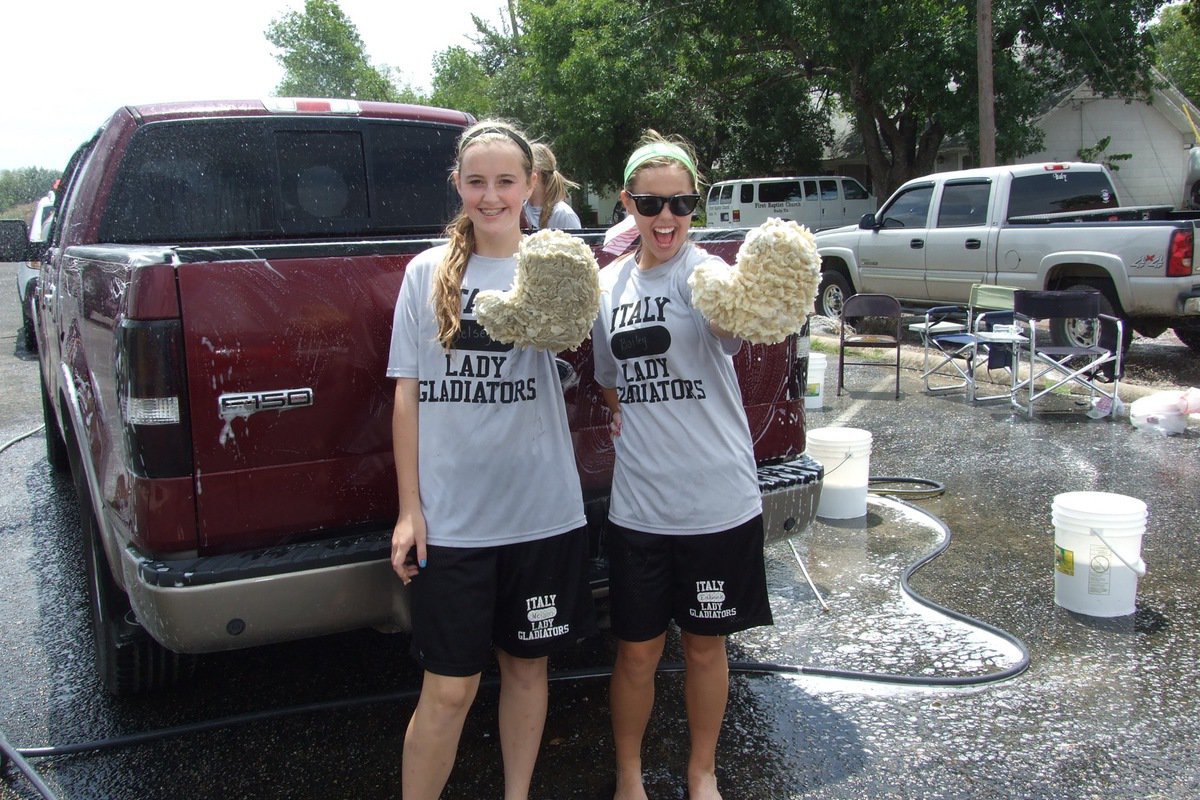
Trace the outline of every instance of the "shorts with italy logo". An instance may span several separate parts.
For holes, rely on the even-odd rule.
[[[608,522],[609,540],[611,626],[614,636],[631,642],[648,641],[665,632],[672,618],[683,631],[698,635],[727,635],[754,627],[773,624],[765,579],[763,522],[761,515],[730,530],[710,534],[668,535],[636,531]]]
[[[529,542],[477,548],[428,546],[427,563],[409,585],[413,627],[411,653],[424,670],[440,675],[462,678],[480,673],[493,662],[493,647],[520,658],[540,658],[598,632],[587,568],[588,539],[586,526],[569,532]]]

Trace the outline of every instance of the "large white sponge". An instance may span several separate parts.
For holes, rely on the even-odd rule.
[[[799,332],[812,308],[820,280],[820,260],[813,235],[807,228],[793,221],[770,218],[763,224],[749,231],[737,254],[734,268],[728,269],[713,261],[697,266],[689,282],[693,292],[693,303],[714,326],[753,343],[770,344],[782,341],[790,334]]]
[[[523,238],[517,256],[517,272],[511,291],[480,291],[475,304],[478,319],[490,337],[497,341],[556,352],[577,348],[588,336],[599,306],[598,266],[590,248],[579,239],[557,230],[546,229]]]

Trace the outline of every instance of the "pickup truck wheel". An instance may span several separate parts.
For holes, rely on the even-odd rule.
[[[22,343],[27,352],[37,352],[37,342],[34,327],[32,306],[35,300],[34,294],[31,292],[23,311]]]
[[[1200,326],[1179,326],[1171,328],[1176,337],[1183,343],[1194,353],[1200,353]]]
[[[819,315],[835,319],[840,319],[845,300],[854,293],[848,281],[839,271],[824,271],[821,275],[821,282],[819,286],[815,306],[815,312]]]
[[[191,678],[195,670],[196,657],[167,650],[151,638],[137,621],[131,608],[127,596],[114,581],[100,543],[94,515],[89,503],[80,499],[81,527],[94,641],[95,663],[101,683],[109,693],[118,696],[130,696],[171,687]]]
[[[46,451],[48,463],[52,472],[62,474],[69,471],[70,466],[67,447],[52,406],[44,382],[39,380],[40,385],[46,442]]]
[[[1090,343],[1092,334],[1091,324],[1086,321],[1069,319],[1055,321],[1050,328],[1051,341],[1058,346],[1082,346]],[[1119,316],[1109,295],[1100,287],[1094,284],[1082,282],[1062,287],[1065,291],[1091,291],[1100,293],[1099,312],[1106,315]],[[1132,342],[1133,327],[1125,320],[1121,345],[1123,352],[1127,352]]]

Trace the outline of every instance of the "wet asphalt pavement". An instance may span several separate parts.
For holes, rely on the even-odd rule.
[[[1068,400],[1032,421],[999,405],[968,406],[959,396],[926,397],[912,369],[903,372],[901,399],[893,400],[884,369],[852,372],[849,394],[836,398],[833,370],[826,372],[824,409],[810,413],[809,428],[841,424],[872,432],[871,474],[925,478],[945,485],[943,496],[908,501],[872,495],[863,521],[817,523],[793,541],[828,609],[824,612],[786,542],[768,548],[768,576],[776,625],[732,638],[730,656],[759,670],[735,674],[718,760],[724,796],[739,798],[1199,798],[1200,654],[1196,489],[1200,482],[1200,428],[1170,439],[1136,430],[1126,421],[1090,420]],[[0,457],[0,730],[19,748],[89,741],[302,704],[317,704],[303,712],[101,752],[31,759],[48,785],[62,798],[398,798],[400,748],[418,679],[403,636],[368,631],[208,657],[190,689],[127,701],[105,697],[94,677],[82,558],[73,536],[78,523],[70,484],[49,474],[40,432],[9,445]],[[1138,586],[1136,614],[1106,619],[1073,614],[1054,605],[1051,505],[1055,494],[1079,490],[1112,491],[1145,500],[1150,514],[1141,552],[1149,570]],[[611,640],[602,635],[556,661],[545,741],[535,778],[535,799],[611,797],[606,668],[611,662]],[[646,740],[647,785],[653,798],[683,798],[687,740],[679,674],[667,670],[660,678],[659,704]],[[17,348],[17,303],[0,302],[0,447],[41,424],[35,361]],[[486,684],[468,721],[446,798],[499,798],[501,785],[494,686]],[[906,597],[899,583],[908,566],[946,547],[911,578],[911,590],[963,617],[941,613]],[[10,766],[0,781],[0,800],[37,796]],[[908,683],[814,675],[822,671],[908,676]],[[11,267],[3,265],[0,286],[12,286]],[[667,659],[679,659],[678,640],[672,636]]]

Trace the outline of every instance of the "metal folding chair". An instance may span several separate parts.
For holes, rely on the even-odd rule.
[[[878,366],[894,367],[891,361],[882,362],[871,360],[845,361],[846,349],[894,349],[895,397],[899,398],[900,345],[901,341],[901,306],[896,298],[886,294],[863,293],[851,295],[845,300],[841,315],[841,327],[839,338],[837,393],[840,397],[844,384],[844,366]],[[860,325],[866,319],[882,319],[889,333],[847,333],[849,320],[854,320]]]
[[[973,284],[968,305],[941,306],[930,308],[925,315],[924,322],[909,327],[921,334],[924,345],[922,378],[927,393],[938,394],[964,390],[970,402],[1010,398],[1010,391],[980,397],[977,392],[976,371],[985,357],[989,369],[1012,367],[1012,337],[994,332],[994,326],[1013,323],[1013,297],[1016,290],[1011,287],[985,284]]]
[[[1099,396],[1109,399],[1109,413],[1115,408],[1120,379],[1123,375],[1122,346],[1124,327],[1121,319],[1100,312],[1099,293],[1091,291],[1034,291],[1018,290],[1014,296],[1014,316],[1024,341],[1015,346],[1019,364],[1025,371],[1013,368],[1011,403],[1033,417],[1036,402],[1063,387],[1077,386],[1087,389],[1090,401]],[[1056,344],[1048,331],[1041,328],[1042,322],[1052,329],[1057,328],[1068,330],[1070,342]],[[1111,382],[1111,389],[1102,387],[1100,382]]]

